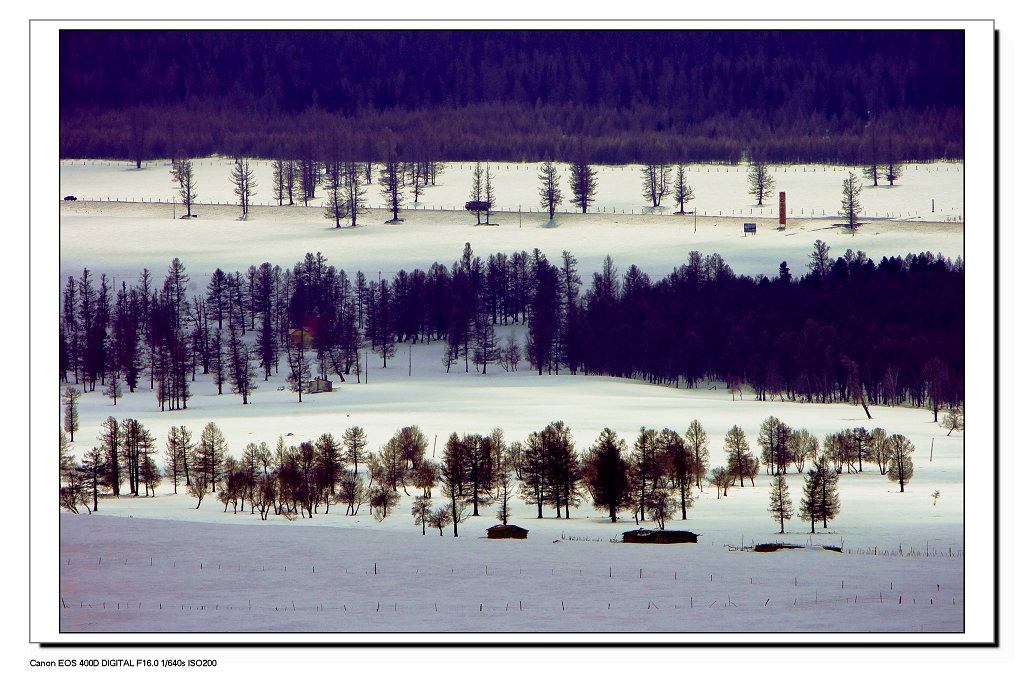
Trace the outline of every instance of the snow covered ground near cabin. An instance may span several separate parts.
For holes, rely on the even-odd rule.
[[[80,275],[83,267],[133,282],[145,266],[160,278],[173,255],[182,259],[196,283],[204,284],[214,268],[243,271],[264,261],[290,268],[308,252],[320,252],[337,268],[383,275],[457,261],[467,241],[477,255],[538,249],[555,261],[565,249],[577,256],[585,285],[607,254],[612,256],[621,273],[633,263],[657,279],[686,261],[688,251],[719,252],[738,275],[776,274],[783,260],[797,277],[805,272],[811,245],[820,238],[831,246],[833,258],[849,249],[865,251],[871,259],[929,251],[953,258],[964,255],[964,165],[945,163],[911,165],[896,187],[865,187],[861,195],[865,223],[855,236],[836,226],[842,182],[850,168],[804,166],[775,169],[778,190],[787,190],[788,229],[778,231],[778,199],[772,198],[758,209],[747,192],[745,166],[691,166],[688,177],[696,192],[697,217],[673,215],[674,206],[655,213],[643,205],[638,167],[600,167],[595,214],[558,213],[553,224],[537,208],[537,165],[493,164],[499,206],[513,210],[492,214],[492,226],[475,226],[475,216],[461,208],[469,196],[471,164],[451,164],[423,196],[420,209],[412,209],[408,191],[400,225],[385,225],[391,214],[377,208],[359,217],[357,227],[334,230],[319,207],[252,206],[247,222],[239,221],[230,181],[230,160],[196,160],[200,205],[194,209],[197,219],[175,221],[174,190],[166,163],[151,163],[140,170],[113,162],[61,162],[60,193],[78,196],[78,202],[60,202],[60,280]],[[272,182],[269,162],[257,162],[257,203],[270,202]],[[382,206],[376,183],[366,189],[370,206]],[[562,168],[563,209],[569,209],[568,172]],[[757,222],[758,234],[744,236],[742,223]],[[936,199],[936,213],[930,213],[931,197]],[[109,197],[123,202],[88,201]]]
[[[512,521],[531,530],[527,541],[487,541],[484,530],[495,522],[492,508],[460,525],[460,538],[421,534],[408,513],[409,497],[380,525],[366,514],[347,518],[340,511],[292,521],[228,514],[210,497],[195,511],[195,500],[162,484],[155,499],[104,498],[98,515],[60,515],[60,629],[66,633],[239,631],[300,632],[603,632],[650,641],[660,633],[793,631],[817,639],[819,633],[899,631],[955,634],[965,629],[964,438],[941,430],[924,410],[873,407],[870,423],[858,406],[735,401],[721,388],[677,389],[612,378],[539,376],[529,370],[443,373],[438,345],[412,347],[400,349],[385,371],[371,354],[369,383],[337,383],[334,393],[304,396],[300,406],[279,375],[262,384],[247,407],[200,376],[186,412],[161,412],[150,390],[125,395],[114,408],[98,391],[82,397],[75,455],[96,444],[100,422],[108,416],[138,418],[162,443],[170,426],[185,424],[197,435],[209,420],[222,428],[234,456],[250,441],[297,443],[360,424],[376,449],[399,427],[415,423],[442,445],[450,431],[486,433],[499,425],[513,441],[559,418],[569,424],[579,448],[587,448],[606,425],[631,443],[640,427],[684,429],[698,418],[711,435],[711,466],[724,464],[723,433],[735,423],[743,427],[753,447],[760,422],[770,414],[818,435],[860,425],[906,434],[916,444],[915,475],[905,492],[870,469],[840,478],[842,511],[816,543],[842,545],[848,552],[733,553],[726,546],[780,539],[767,512],[767,478],[717,499],[713,488],[703,491],[686,520],[668,524],[702,534],[699,544],[657,547],[611,543],[633,520],[613,524],[586,504],[566,519],[536,519],[536,510],[518,501]],[[691,169],[689,176],[699,195],[696,233],[692,217],[643,214],[636,170],[601,169],[599,191],[615,214],[559,214],[553,228],[538,214],[498,214],[486,228],[465,212],[405,211],[403,224],[388,227],[380,210],[361,217],[358,228],[332,231],[316,207],[254,207],[248,221],[239,223],[234,206],[199,206],[199,219],[170,222],[171,206],[152,203],[62,202],[59,215],[61,280],[86,268],[130,281],[146,266],[160,279],[172,257],[181,256],[198,290],[213,269],[238,270],[266,261],[286,267],[319,250],[337,267],[385,274],[457,260],[467,240],[478,255],[538,247],[554,260],[566,248],[579,258],[584,283],[609,253],[622,273],[631,262],[658,278],[683,262],[688,251],[719,252],[739,274],[775,274],[782,259],[801,275],[812,243],[821,237],[840,255],[848,246],[876,258],[926,250],[956,258],[964,252],[962,213],[962,164],[910,167],[898,188],[865,189],[863,196],[896,198],[874,212],[924,216],[911,199],[934,195],[961,202],[930,222],[869,220],[855,237],[831,227],[834,218],[794,218],[795,194],[816,198],[816,210],[831,213],[845,170],[787,170],[790,226],[780,233],[768,219],[756,236],[743,238],[740,214],[752,211],[742,166]],[[173,193],[165,164],[137,170],[98,162],[61,165],[61,195],[131,198],[129,190],[169,199]],[[201,200],[231,202],[228,161],[204,160],[198,164]],[[461,207],[469,191],[469,165],[453,164],[424,198]],[[506,194],[527,204],[536,194],[535,166],[498,176],[499,205]],[[702,200],[723,196],[723,217],[703,216]],[[784,540],[807,542],[808,524],[794,519]],[[801,475],[789,476],[793,503],[800,501]],[[269,167],[259,191],[269,195]]]
[[[699,419],[710,434],[711,466],[725,465],[724,431],[739,423],[753,445],[760,422],[770,414],[819,435],[860,424],[906,434],[916,445],[915,474],[905,493],[871,468],[840,477],[841,512],[826,532],[810,537],[808,523],[791,519],[784,537],[768,514],[767,477],[720,498],[707,486],[684,520],[675,519],[667,527],[701,533],[699,544],[658,547],[610,543],[636,524],[630,519],[614,524],[586,503],[566,518],[536,519],[536,508],[517,500],[511,521],[531,530],[527,541],[488,541],[484,530],[496,522],[493,507],[461,524],[458,539],[429,530],[425,538],[409,514],[410,496],[380,524],[365,509],[349,518],[337,507],[312,519],[289,520],[228,513],[209,496],[197,511],[193,498],[162,483],[155,498],[103,498],[97,516],[61,514],[60,575],[60,626],[66,632],[310,631],[657,632],[960,632],[964,629],[963,436],[949,436],[919,409],[873,407],[870,423],[859,406],[733,400],[723,388],[677,389],[609,378],[535,375],[531,371],[442,374],[440,344],[413,346],[413,377],[408,377],[408,346],[383,370],[371,355],[370,383],[346,382],[329,394],[305,395],[301,404],[272,377],[244,407],[237,396],[218,394],[208,378],[199,378],[187,411],[161,413],[150,390],[124,396],[115,407],[97,392],[82,396],[75,454],[98,443],[99,423],[108,415],[138,418],[162,443],[171,425],[186,425],[196,434],[214,420],[227,436],[229,452],[237,456],[249,441],[275,443],[279,434],[289,446],[360,424],[374,450],[400,427],[416,423],[441,449],[450,431],[485,433],[500,425],[509,440],[520,440],[558,418],[570,426],[578,448],[588,448],[607,425],[631,444],[641,426],[685,430],[691,419]],[[769,554],[734,552],[725,547],[780,540],[844,546],[848,553],[791,551]],[[795,473],[788,477],[794,503],[799,501],[803,478]]]

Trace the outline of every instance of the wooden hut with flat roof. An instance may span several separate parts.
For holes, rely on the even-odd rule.
[[[528,530],[515,525],[500,524],[487,529],[487,535],[488,539],[527,539]]]

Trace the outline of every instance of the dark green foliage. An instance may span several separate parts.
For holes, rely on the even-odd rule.
[[[612,522],[617,521],[619,510],[628,506],[632,499],[632,490],[629,474],[629,465],[622,455],[626,445],[610,428],[605,428],[591,448],[588,456],[583,465],[584,479],[595,507],[608,510]]]
[[[838,476],[823,458],[813,462],[812,468],[806,475],[799,513],[800,518],[811,523],[811,533],[815,533],[815,526],[819,521],[827,530],[827,522],[838,514],[840,507],[838,489]]]

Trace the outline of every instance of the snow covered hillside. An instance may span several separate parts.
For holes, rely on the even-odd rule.
[[[858,406],[734,400],[721,388],[676,389],[611,378],[534,375],[531,371],[443,374],[440,344],[414,346],[411,378],[405,348],[384,371],[372,357],[369,384],[346,382],[329,394],[306,395],[300,405],[277,378],[263,384],[245,407],[235,395],[218,395],[210,379],[200,377],[187,411],[161,412],[149,389],[123,397],[115,408],[96,391],[81,398],[82,429],[74,438],[78,454],[98,443],[99,423],[108,415],[138,418],[162,443],[171,425],[186,425],[195,433],[214,420],[227,436],[229,452],[237,456],[250,440],[296,444],[358,424],[366,430],[371,450],[378,447],[399,427],[416,424],[442,445],[450,431],[484,433],[499,425],[516,441],[556,419],[565,420],[579,449],[590,447],[602,427],[610,426],[631,444],[641,426],[682,429],[698,418],[710,434],[711,467],[725,465],[724,432],[738,423],[752,439],[768,414],[818,435],[857,425],[906,434],[916,445],[915,476],[904,493],[874,469],[840,476],[841,511],[826,533],[809,537],[809,524],[792,519],[783,537],[768,513],[767,476],[720,499],[707,483],[685,521],[675,519],[667,527],[702,533],[698,546],[650,547],[609,543],[634,525],[631,520],[613,524],[586,503],[566,518],[536,519],[536,509],[518,501],[510,521],[530,529],[528,541],[487,541],[483,530],[495,523],[492,508],[460,525],[459,539],[430,530],[425,539],[409,514],[410,496],[381,524],[365,513],[347,518],[338,506],[309,520],[226,513],[213,497],[201,503],[164,482],[154,498],[102,498],[98,515],[61,515],[61,625],[68,631],[312,630],[623,631],[639,621],[649,631],[960,631],[964,625],[963,435],[947,436],[925,410],[873,407],[870,422]],[[724,547],[779,540],[842,545],[848,554],[795,552],[767,555],[733,552]],[[235,567],[236,572],[290,571],[265,585],[263,576],[214,574],[215,583],[194,589],[199,564]],[[802,495],[803,475],[788,475],[794,502]],[[521,600],[533,614],[505,614],[505,606]],[[387,567],[388,579],[367,576],[374,562]],[[521,567],[529,578],[543,571],[547,580],[508,579]],[[132,612],[95,606],[102,602],[133,604]],[[238,614],[252,599],[260,618]],[[642,569],[647,583],[620,583]],[[442,568],[473,578],[467,584],[453,580]],[[392,610],[385,618],[376,613],[377,600]],[[346,589],[331,589],[347,570]],[[298,606],[287,615],[279,614],[293,599]],[[608,567],[621,580],[606,584]],[[898,595],[887,588],[893,580],[904,590]],[[154,572],[140,584],[139,571]]]
[[[42,628],[76,640],[171,638],[194,641],[196,632],[215,632],[218,640],[338,639],[380,641],[379,633],[442,642],[435,632],[464,631],[463,641],[536,640],[530,633],[557,633],[571,640],[693,641],[734,640],[739,633],[795,632],[801,640],[882,642],[881,632],[927,633],[929,642],[955,642],[989,625],[990,606],[968,592],[991,579],[975,561],[988,552],[982,536],[965,539],[965,528],[987,532],[984,490],[986,477],[965,454],[964,433],[947,436],[928,410],[872,406],[870,421],[859,405],[757,401],[748,393],[734,398],[722,385],[701,384],[689,389],[597,376],[539,375],[524,362],[518,372],[443,367],[444,343],[403,345],[386,365],[370,351],[367,381],[337,383],[331,393],[296,395],[285,388],[284,371],[259,384],[248,405],[198,373],[186,411],[162,411],[147,378],[113,405],[99,390],[82,395],[72,453],[78,458],[99,443],[100,423],[108,417],[138,419],[156,438],[160,465],[169,428],[185,425],[197,436],[209,421],[219,425],[235,458],[249,442],[297,444],[360,425],[374,451],[402,426],[418,425],[431,441],[427,456],[438,460],[449,433],[484,433],[501,426],[508,441],[522,440],[556,420],[564,421],[582,452],[609,426],[631,446],[641,427],[683,431],[698,419],[710,435],[710,468],[726,464],[725,433],[735,424],[743,429],[756,456],[758,426],[770,415],[819,437],[855,426],[903,434],[914,444],[914,476],[903,493],[873,466],[839,476],[840,511],[825,533],[809,536],[810,524],[793,517],[782,536],[768,511],[768,476],[721,496],[706,482],[684,522],[678,515],[666,527],[700,533],[698,544],[654,546],[617,543],[623,531],[637,528],[628,512],[617,524],[586,502],[565,519],[517,500],[509,521],[531,531],[527,540],[487,540],[485,530],[496,523],[493,507],[459,524],[459,537],[415,526],[405,494],[395,512],[379,523],[365,511],[349,517],[338,506],[311,519],[226,512],[212,495],[201,503],[165,481],[151,498],[102,497],[96,515],[60,513],[52,559],[61,607],[42,614]],[[896,187],[863,188],[865,223],[855,235],[834,226],[845,168],[775,168],[777,189],[787,191],[790,221],[779,231],[775,197],[762,209],[751,205],[744,166],[692,166],[686,173],[697,194],[697,218],[644,208],[636,167],[599,168],[597,214],[558,213],[553,224],[537,211],[537,164],[497,164],[498,226],[478,226],[462,205],[468,200],[470,164],[452,164],[397,226],[378,208],[359,218],[358,227],[332,230],[320,207],[255,206],[245,222],[231,203],[230,159],[197,160],[200,205],[191,220],[175,220],[169,166],[156,161],[139,170],[121,163],[63,161],[59,192],[79,199],[59,203],[59,262],[48,263],[55,286],[89,271],[133,283],[145,266],[160,283],[172,257],[182,258],[197,296],[215,268],[241,271],[266,261],[285,268],[318,250],[337,268],[382,275],[456,261],[468,241],[477,255],[538,248],[552,258],[569,249],[577,258],[585,287],[608,254],[622,273],[632,263],[657,279],[683,263],[689,251],[718,252],[737,274],[774,275],[786,260],[796,277],[804,275],[812,243],[821,238],[839,257],[849,248],[874,258],[926,251],[964,257],[964,164],[910,165]],[[778,541],[842,546],[843,554],[812,549],[758,554],[729,548]],[[270,165],[260,161],[256,203],[270,202]],[[787,475],[793,503],[798,506],[805,476]],[[500,334],[526,342],[523,328],[504,328]],[[742,223],[754,221],[758,233],[744,237]],[[381,205],[375,184],[367,190],[371,205]]]

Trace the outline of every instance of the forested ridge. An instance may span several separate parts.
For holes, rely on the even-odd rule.
[[[442,362],[445,372],[515,371],[521,361],[540,373],[610,375],[679,386],[706,380],[723,381],[732,392],[751,388],[757,398],[925,406],[934,411],[963,403],[965,346],[964,264],[927,253],[883,258],[878,264],[852,249],[836,259],[820,239],[808,256],[805,275],[796,278],[784,261],[775,277],[736,276],[720,256],[695,252],[668,276],[655,282],[634,265],[621,274],[609,257],[585,289],[575,257],[566,251],[553,261],[539,251],[476,256],[468,242],[460,259],[382,279],[346,273],[317,252],[288,269],[265,262],[238,273],[215,270],[203,293],[191,296],[186,264],[174,258],[160,285],[157,275],[144,269],[136,283],[114,283],[87,270],[64,283],[60,321],[60,379],[91,391],[99,386],[111,395],[149,385],[163,409],[185,409],[197,374],[212,375],[219,392],[234,391],[245,401],[269,377],[279,374],[301,398],[315,376],[358,379],[369,348],[386,365],[401,344],[444,343]]]
[[[568,160],[582,148],[596,164],[658,161],[737,161],[746,154],[777,162],[863,163],[869,130],[878,144],[894,146],[904,161],[963,157],[964,38],[962,31],[120,31],[63,30],[60,36],[61,157],[161,158],[218,154],[267,158],[294,157],[337,140],[363,158],[382,157],[392,145],[400,156],[424,155],[445,160]]]

